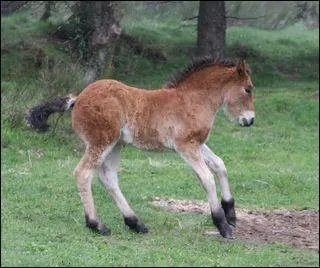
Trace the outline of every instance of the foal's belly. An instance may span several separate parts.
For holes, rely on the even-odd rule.
[[[160,134],[158,130],[150,128],[151,129],[134,129],[126,126],[121,129],[121,132],[120,141],[127,144],[130,144],[140,149],[150,151],[167,151],[174,148],[170,148],[170,145],[165,143],[161,141],[162,139],[166,140],[168,138],[164,137],[160,137]]]

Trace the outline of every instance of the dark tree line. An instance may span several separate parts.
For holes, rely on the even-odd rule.
[[[121,30],[119,25],[121,18],[119,11],[120,3],[117,1],[95,1],[91,2],[83,1],[78,1],[73,9],[73,15],[71,19],[78,29],[82,29],[81,34],[81,41],[85,43],[84,57],[86,64],[85,82],[89,83],[98,79],[103,72],[106,65],[111,61],[116,44],[120,36]],[[226,23],[225,12],[225,1],[200,1],[199,16],[197,31],[198,35],[198,41],[195,56],[204,56],[208,55],[215,56],[224,56]]]
[[[98,79],[103,73],[105,68],[112,60],[113,52],[121,33],[120,22],[121,18],[120,9],[121,1],[75,1],[71,9],[73,14],[66,23],[57,29],[56,34],[59,38],[71,41],[75,49],[80,55],[85,68],[85,80],[86,84],[90,83]],[[198,36],[197,46],[195,56],[201,56],[210,55],[215,56],[224,54],[226,22],[225,13],[225,1],[200,1],[197,32]],[[1,1],[1,14],[9,14],[26,5],[29,1]],[[46,21],[50,17],[53,10],[60,1],[41,1],[44,5],[44,12],[40,20]]]

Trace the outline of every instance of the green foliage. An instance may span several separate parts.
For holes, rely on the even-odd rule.
[[[243,19],[228,19],[228,26],[247,26],[256,27],[262,29],[283,29],[296,23],[301,22],[311,27],[314,24],[319,24],[319,1],[226,1],[227,15],[239,18],[245,18]],[[254,19],[245,19],[247,18],[256,18]]]
[[[53,41],[50,35],[55,25],[50,22],[38,22],[19,14],[1,19],[1,49],[2,53],[1,58],[1,120],[8,123],[11,127],[16,127],[24,125],[24,119],[27,112],[32,106],[37,104],[42,101],[50,99],[59,95],[65,95],[71,93],[78,94],[83,88],[84,84],[82,80],[82,70],[79,64],[61,50],[61,45]]]
[[[16,83],[12,82],[1,82],[1,120],[8,123],[12,128],[20,127],[24,119],[25,113],[27,109],[26,103],[32,99],[31,93],[30,95],[28,91],[30,91],[26,87],[22,88],[18,87]]]
[[[296,24],[284,30],[274,31],[258,30],[253,28],[243,27],[240,28],[234,27],[227,30],[227,55],[246,58],[250,64],[253,72],[253,76],[256,86],[264,85],[268,85],[272,86],[278,84],[283,81],[290,80],[294,81],[299,80],[303,80],[307,81],[319,79],[319,50],[318,46],[319,34],[318,30],[308,30],[301,24]]]
[[[56,94],[79,93],[83,87],[81,80],[82,71],[76,61],[63,52],[59,43],[48,36],[54,24],[34,22],[19,15],[1,19],[1,126],[2,204],[1,223],[2,227],[1,266],[246,266],[319,266],[319,253],[292,248],[286,245],[249,244],[238,239],[227,241],[220,238],[209,238],[202,235],[205,230],[215,230],[208,215],[189,213],[171,213],[152,205],[152,198],[156,196],[183,199],[196,199],[205,200],[206,196],[192,171],[177,154],[142,152],[130,147],[125,147],[122,153],[120,183],[123,192],[137,214],[151,230],[150,234],[142,235],[132,233],[124,224],[118,209],[95,177],[93,187],[96,207],[101,218],[112,230],[111,237],[102,237],[92,233],[84,227],[83,207],[76,188],[73,172],[83,153],[83,145],[72,131],[69,114],[65,115],[51,131],[40,134],[29,129],[23,123],[23,116],[29,107]],[[227,52],[232,56],[245,56],[251,65],[255,86],[256,123],[252,128],[241,128],[231,123],[223,113],[219,112],[208,144],[225,162],[237,206],[254,209],[319,209],[319,102],[311,96],[319,87],[319,32],[305,29],[302,25],[295,25],[282,31],[264,31],[246,27],[229,28],[227,34]],[[142,56],[134,55],[127,44],[121,44],[115,57],[115,64],[111,77],[132,85],[152,89],[160,87],[167,78],[187,61],[195,44],[195,25],[189,24],[182,27],[174,17],[167,21],[145,19],[122,22],[124,30],[145,44],[159,48],[169,58],[167,63],[152,62]],[[40,51],[44,53],[42,64],[37,65],[37,59],[31,51]],[[49,119],[54,127],[57,116]]]

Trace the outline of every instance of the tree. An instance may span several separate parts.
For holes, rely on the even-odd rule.
[[[120,17],[119,12],[119,1],[79,1],[74,7],[74,19],[78,22],[78,26],[82,29],[78,32],[82,33],[81,39],[85,44],[84,58],[86,63],[85,66],[85,76],[84,80],[88,84],[98,79],[102,74],[106,65],[112,58],[115,46],[121,32],[121,29],[119,25]]]
[[[121,31],[119,24],[121,17],[119,5],[120,5],[120,1],[76,1],[71,7],[72,15],[68,20],[60,25],[55,32],[55,36],[65,41],[72,49],[84,66],[85,72],[84,83],[88,84],[100,78],[104,71],[106,66],[111,63],[115,47],[119,38]]]
[[[55,1],[46,1],[45,4],[45,10],[41,18],[39,19],[42,21],[47,21],[51,15],[52,9],[53,9],[55,5]]]
[[[223,57],[224,53],[225,44],[226,26],[226,16],[225,1],[200,1],[198,20],[197,31],[197,45],[196,56],[203,56],[210,55],[214,57],[219,56]]]

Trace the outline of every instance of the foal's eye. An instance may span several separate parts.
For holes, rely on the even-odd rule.
[[[245,88],[245,90],[249,95],[252,91],[252,87],[249,87]]]

